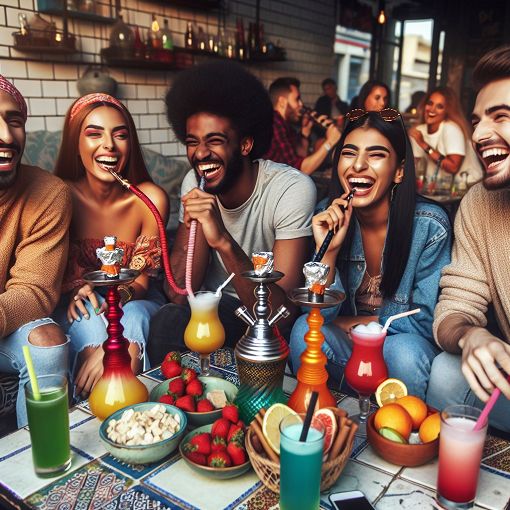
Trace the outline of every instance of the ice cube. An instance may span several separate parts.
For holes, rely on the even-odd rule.
[[[362,324],[357,324],[353,329],[355,332],[365,334],[371,334],[371,332],[366,325]]]
[[[372,321],[366,325],[367,329],[368,329],[369,333],[376,334],[380,334],[382,331],[382,327],[378,322]]]

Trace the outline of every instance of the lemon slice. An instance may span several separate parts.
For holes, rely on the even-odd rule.
[[[405,438],[397,431],[389,427],[383,427],[379,430],[379,434],[386,438],[387,439],[397,443],[406,444],[407,444],[407,442]]]
[[[401,380],[393,378],[388,378],[379,385],[376,390],[375,395],[377,403],[381,407],[384,405],[404,396],[407,396],[407,388]]]
[[[301,422],[301,419],[294,410],[284,404],[276,403],[267,410],[264,416],[262,428],[263,434],[271,448],[279,455],[280,453],[280,433],[279,426],[281,422],[286,416],[291,415],[296,416],[297,422]]]

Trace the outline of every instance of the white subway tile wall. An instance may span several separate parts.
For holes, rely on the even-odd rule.
[[[29,22],[37,12],[37,0],[0,0],[0,73],[13,81],[27,99],[29,107],[28,131],[44,129],[54,131],[61,130],[67,108],[79,95],[75,81],[86,72],[88,64],[101,64],[100,48],[107,46],[111,26],[83,20],[69,19],[69,30],[76,36],[79,53],[71,56],[29,54],[14,50],[12,33],[19,29],[18,15],[24,12]],[[250,64],[249,68],[267,86],[278,76],[295,76],[301,80],[301,92],[305,103],[312,104],[321,93],[320,83],[326,77],[331,76],[334,64],[333,42],[335,31],[335,0],[273,0],[261,3],[260,21],[264,24],[265,38],[287,49],[287,61],[262,64]],[[135,70],[111,67],[107,71],[118,82],[117,97],[126,104],[134,118],[141,144],[164,154],[183,158],[185,154],[183,146],[177,142],[166,121],[163,98],[177,71]],[[190,21],[204,28],[205,32],[216,34],[218,29],[218,11],[195,10],[143,0],[120,0],[124,19],[133,27],[137,26],[144,38],[154,13],[161,24],[166,17],[176,46],[183,46],[187,22]],[[243,17],[246,30],[255,17],[255,0],[227,0],[226,32],[234,34],[237,16]],[[46,21],[55,21],[57,28],[62,29],[62,17],[41,14]],[[109,0],[99,0],[101,14],[109,16]]]

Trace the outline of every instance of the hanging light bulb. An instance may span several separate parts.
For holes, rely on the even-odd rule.
[[[377,18],[377,22],[382,25],[386,22],[386,16],[384,10],[385,9],[381,9]]]

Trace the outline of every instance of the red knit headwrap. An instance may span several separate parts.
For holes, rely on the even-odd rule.
[[[26,102],[24,98],[20,92],[11,82],[7,80],[4,76],[0,75],[0,89],[10,95],[15,101],[18,105],[23,117],[25,123],[27,119],[27,106]]]
[[[76,101],[71,109],[70,118],[71,121],[81,109],[87,105],[99,102],[105,102],[110,103],[122,109],[122,104],[115,98],[107,94],[101,93],[94,93],[83,96]]]

